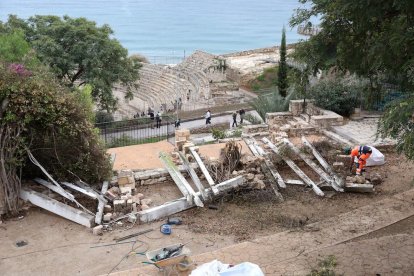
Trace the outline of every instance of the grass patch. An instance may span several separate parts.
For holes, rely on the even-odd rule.
[[[334,271],[334,270],[337,265],[336,257],[332,255],[330,255],[325,258],[325,259],[319,261],[318,264],[318,268],[314,269],[312,269],[311,273],[306,276],[333,276],[337,275]]]
[[[112,140],[111,142],[107,144],[107,148],[111,148],[127,146],[134,145],[152,143],[158,142],[167,139],[167,136],[163,136],[146,138],[142,139],[143,138],[134,138],[125,134],[120,137]]]

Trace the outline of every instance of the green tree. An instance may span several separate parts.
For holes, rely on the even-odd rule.
[[[287,69],[286,57],[287,53],[286,46],[286,36],[285,29],[283,26],[281,43],[280,50],[280,58],[278,72],[278,81],[277,83],[280,95],[285,98],[287,94],[288,83],[287,76]]]
[[[412,125],[405,126],[412,114],[408,114],[413,109],[414,87],[413,77],[414,59],[414,15],[414,6],[411,0],[390,1],[386,0],[371,1],[355,0],[298,0],[303,4],[307,3],[309,8],[298,9],[290,22],[292,27],[301,24],[307,24],[315,15],[320,18],[320,32],[301,44],[297,49],[296,55],[303,57],[304,62],[309,63],[314,71],[318,69],[324,69],[334,66],[341,71],[353,73],[368,79],[370,84],[368,93],[378,96],[381,88],[381,83],[385,81],[397,85],[406,95],[405,99],[393,103],[386,111],[380,125],[379,132],[382,136],[401,137],[407,138],[398,140],[398,149],[404,152],[408,157],[413,158],[414,144],[413,140],[407,136],[407,131],[412,131]],[[402,103],[407,114],[399,116],[395,112],[400,108]],[[314,55],[308,55],[309,52],[318,53]]]
[[[24,31],[26,39],[34,49],[40,61],[48,65],[60,81],[65,85],[72,88],[86,84],[92,85],[92,95],[98,105],[110,111],[116,107],[116,100],[112,93],[112,88],[117,82],[127,87],[126,98],[132,98],[131,88],[136,87],[136,82],[139,76],[138,72],[141,64],[137,59],[129,58],[127,50],[114,38],[112,29],[107,25],[97,26],[95,22],[82,18],[71,18],[66,15],[62,18],[55,16],[41,16],[37,15],[26,20],[21,20],[14,16],[9,17],[9,21],[4,24],[0,30],[9,31],[19,29]]]
[[[0,162],[0,213],[7,212],[16,213],[18,209],[18,201],[21,182],[20,177],[30,177],[39,175],[38,169],[30,164],[27,159],[27,150],[31,151],[36,158],[49,173],[60,179],[70,180],[79,178],[90,183],[96,183],[110,176],[111,170],[109,159],[88,115],[93,112],[87,92],[69,93],[67,88],[60,85],[54,76],[42,68],[31,70],[26,69],[22,64],[10,64],[0,63],[0,154],[2,162]],[[78,100],[81,94],[82,100]]]
[[[32,49],[29,43],[25,39],[24,34],[22,30],[17,29],[9,33],[0,31],[0,60],[7,62],[14,63],[23,63],[29,68],[38,66],[39,62],[36,58]]]

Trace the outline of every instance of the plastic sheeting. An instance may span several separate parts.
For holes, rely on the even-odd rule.
[[[217,260],[213,261],[202,265],[197,268],[198,269],[193,270],[190,276],[264,276],[264,274],[258,265],[248,262],[244,262],[234,266],[230,267],[230,264],[224,264]]]
[[[368,146],[372,149],[372,153],[371,155],[367,160],[366,166],[377,166],[384,165],[385,163],[385,158],[384,156],[379,150],[372,146]],[[354,162],[357,163],[358,161],[358,160],[355,156]]]

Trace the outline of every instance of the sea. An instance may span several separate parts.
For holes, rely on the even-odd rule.
[[[10,13],[26,19],[34,15],[52,15],[76,17],[84,17],[94,21],[99,25],[106,24],[110,25],[114,32],[114,37],[132,54],[140,54],[146,56],[152,63],[173,63],[191,54],[196,50],[200,50],[215,54],[222,54],[273,46],[280,45],[282,29],[286,27],[286,40],[288,44],[293,43],[306,38],[296,33],[296,28],[289,27],[289,20],[297,8],[304,7],[296,0],[263,0],[259,1],[243,0],[98,0],[0,0],[0,21],[6,21]]]

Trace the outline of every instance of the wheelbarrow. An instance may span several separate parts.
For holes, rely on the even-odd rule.
[[[192,262],[189,256],[191,252],[189,248],[182,244],[175,244],[169,246],[151,251],[146,252],[146,256],[148,261],[144,263],[149,264],[155,265],[159,269],[165,272],[170,271],[182,272],[190,269]]]

